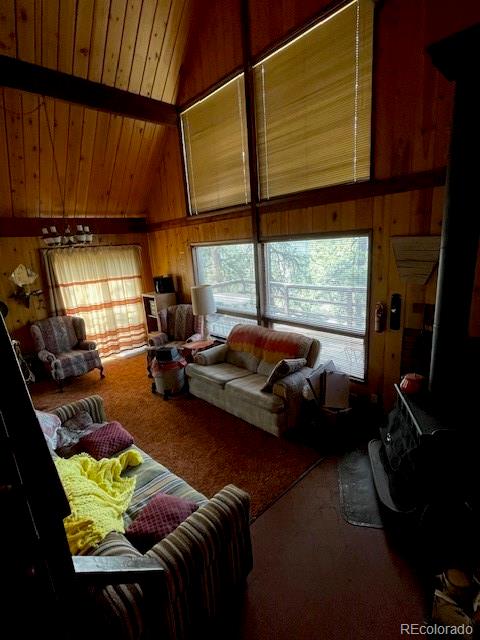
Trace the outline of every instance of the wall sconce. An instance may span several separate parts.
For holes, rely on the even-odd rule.
[[[42,227],[42,234],[41,238],[44,244],[49,247],[72,246],[85,245],[93,242],[93,234],[88,225],[77,224],[75,235],[71,230],[69,224],[67,224],[64,231],[63,235],[57,231],[56,226],[51,226],[50,230],[46,227]]]
[[[30,306],[30,300],[31,296],[38,296],[43,293],[41,289],[30,290],[30,286],[39,276],[31,269],[22,264],[20,264],[12,273],[9,278],[16,286],[16,291],[9,297],[24,304],[28,309]]]

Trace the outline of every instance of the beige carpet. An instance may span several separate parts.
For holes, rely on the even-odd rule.
[[[252,498],[252,516],[257,517],[296,481],[300,476],[320,459],[318,452],[294,441],[277,438],[191,395],[182,394],[166,401],[160,396],[151,393],[151,380],[147,377],[145,355],[128,358],[109,359],[105,364],[106,379],[100,381],[98,370],[72,380],[66,385],[63,393],[59,392],[53,381],[43,381],[29,386],[34,405],[38,409],[46,410],[97,393],[104,398],[108,418],[119,420],[134,436],[136,444],[204,494],[210,497],[228,483],[232,483],[248,492]]]

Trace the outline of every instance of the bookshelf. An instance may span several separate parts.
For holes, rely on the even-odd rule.
[[[144,317],[148,336],[152,333],[156,333],[161,331],[161,327],[160,320],[158,316],[158,311],[163,308],[176,304],[176,293],[168,293],[160,294],[153,292],[143,293],[142,297],[144,312]]]

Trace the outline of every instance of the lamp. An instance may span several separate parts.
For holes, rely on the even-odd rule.
[[[206,315],[207,316],[216,312],[216,304],[213,295],[213,290],[211,285],[206,284],[206,285],[193,286],[191,289],[192,304],[193,314],[201,318],[202,332],[201,330],[202,340],[207,340],[209,339]]]

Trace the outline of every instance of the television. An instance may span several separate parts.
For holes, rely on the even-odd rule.
[[[153,280],[154,282],[154,291],[159,294],[170,293],[174,293],[175,291],[173,280],[173,277],[170,275],[164,275],[160,276],[154,276]]]

